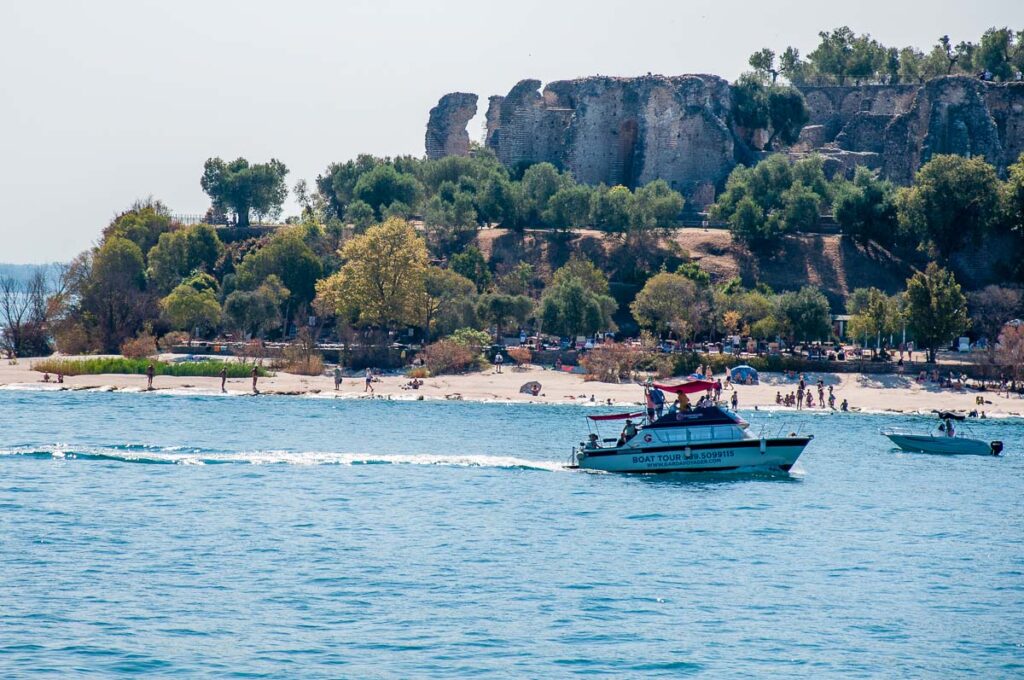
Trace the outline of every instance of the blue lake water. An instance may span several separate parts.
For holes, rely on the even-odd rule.
[[[817,435],[792,475],[617,476],[561,470],[571,446],[585,434],[584,407],[449,403],[0,391],[0,675],[314,677],[557,677],[579,675],[678,677],[686,674],[837,677],[1007,677],[1024,675],[1024,422],[993,419],[972,424],[979,437],[1006,441],[1004,457],[943,458],[894,452],[876,430],[885,425],[928,426],[924,417],[742,413],[755,427],[789,425]]]

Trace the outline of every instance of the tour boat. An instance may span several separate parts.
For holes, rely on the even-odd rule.
[[[652,422],[642,423],[644,412],[587,416],[591,422],[622,420],[642,422],[631,436],[600,440],[593,433],[589,441],[574,447],[569,468],[628,473],[706,472],[757,469],[789,471],[813,437],[794,434],[774,437],[756,436],[748,431],[749,425],[734,413],[715,404],[697,408],[672,410]],[[694,380],[678,385],[654,385],[664,392],[676,394],[693,394],[707,391],[715,385],[708,381]]]
[[[1003,442],[997,441],[988,442],[964,435],[965,426],[961,425],[959,429],[953,425],[953,421],[963,421],[965,416],[945,411],[937,412],[940,422],[934,431],[926,433],[914,433],[895,428],[882,429],[881,433],[888,438],[902,450],[910,452],[949,455],[999,455],[1003,449]]]

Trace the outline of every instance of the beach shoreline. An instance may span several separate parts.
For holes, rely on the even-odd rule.
[[[407,377],[387,374],[371,384],[373,391],[368,390],[362,377],[346,377],[336,392],[332,375],[306,376],[281,372],[257,380],[260,396],[293,396],[323,398],[434,401],[454,400],[490,403],[613,405],[631,408],[642,405],[643,393],[638,383],[605,383],[584,380],[582,375],[531,366],[521,369],[506,366],[500,374],[494,369],[478,373],[427,377],[419,389],[407,389]],[[845,398],[854,413],[929,413],[934,410],[983,411],[990,417],[1024,417],[1024,398],[987,391],[944,388],[928,383],[922,385],[906,376],[827,372],[804,374],[811,387],[820,379],[835,392],[837,408]],[[31,360],[0,362],[0,390],[146,392],[146,375],[108,374],[66,376],[63,384],[43,381],[43,375],[33,370]],[[776,392],[784,394],[795,391],[797,381],[780,373],[762,373],[759,385],[736,385],[740,409],[796,410],[776,405]],[[153,393],[220,396],[220,377],[177,377],[160,375],[155,377]],[[224,396],[253,396],[250,378],[228,379]],[[521,393],[519,388],[529,381],[541,382],[541,392],[537,396]],[[808,412],[830,413],[830,408],[804,409]],[[732,397],[731,390],[724,391],[723,400]],[[984,405],[975,403],[978,396],[984,398]]]

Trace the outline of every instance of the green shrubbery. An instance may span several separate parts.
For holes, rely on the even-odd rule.
[[[226,367],[228,378],[245,378],[250,376],[252,368],[247,364],[209,360],[194,362],[168,363],[137,358],[112,357],[108,358],[71,359],[50,358],[35,362],[32,367],[36,372],[60,373],[67,376],[106,374],[145,374],[150,362],[154,367],[156,375],[165,375],[179,377],[219,377],[221,369]],[[261,366],[258,371],[261,378],[269,375]]]

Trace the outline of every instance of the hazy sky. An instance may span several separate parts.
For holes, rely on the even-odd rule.
[[[217,0],[2,1],[0,16],[0,262],[38,262],[69,258],[92,244],[110,217],[139,198],[153,194],[179,213],[202,213],[209,204],[199,185],[202,163],[210,156],[282,159],[290,169],[289,186],[302,177],[311,180],[331,162],[366,152],[382,155],[422,154],[427,112],[444,92],[459,90],[481,94],[480,114],[469,129],[479,139],[487,95],[504,93],[526,76],[546,81],[596,74],[715,73],[732,79],[746,68],[746,56],[759,47],[812,49],[818,31],[846,24],[889,45],[930,46],[940,34],[974,41],[992,24],[1024,28],[1024,3],[1019,0],[933,0],[928,2],[891,0],[738,2],[731,0],[538,1],[505,2],[362,0],[221,1]]]

